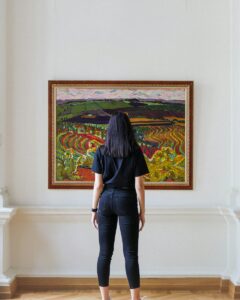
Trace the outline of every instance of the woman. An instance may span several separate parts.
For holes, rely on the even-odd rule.
[[[149,170],[140,147],[137,143],[134,134],[128,115],[122,112],[118,112],[111,115],[108,126],[105,144],[98,147],[95,153],[92,169],[95,173],[95,177],[92,206],[92,215],[91,220],[93,225],[98,231],[100,249],[97,264],[97,271],[100,291],[103,300],[109,300],[109,286],[110,264],[114,248],[114,243],[118,218],[119,222],[125,260],[125,268],[129,285],[132,300],[140,300],[140,279],[138,257],[138,246],[139,232],[143,227],[145,223],[145,202],[144,179],[143,175],[149,173]],[[138,201],[139,199],[140,212],[138,212]],[[139,221],[141,221],[141,225],[139,229]]]

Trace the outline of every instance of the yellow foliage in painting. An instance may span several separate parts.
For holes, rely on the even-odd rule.
[[[161,149],[156,151],[153,155],[151,159],[146,159],[147,163],[150,173],[146,175],[146,181],[158,182],[161,181],[183,181],[185,180],[184,171],[184,166],[185,160],[184,156],[177,154],[176,154],[175,150],[169,147],[162,147]]]

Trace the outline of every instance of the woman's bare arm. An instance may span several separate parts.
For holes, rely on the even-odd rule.
[[[95,178],[93,190],[92,209],[93,208],[97,208],[100,195],[103,189],[103,187],[104,187],[102,174],[95,173]]]
[[[140,213],[143,214],[145,213],[145,196],[144,179],[144,175],[140,176],[135,177],[135,187],[140,207]]]

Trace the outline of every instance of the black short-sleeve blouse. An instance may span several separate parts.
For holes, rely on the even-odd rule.
[[[134,188],[135,184],[135,177],[147,174],[149,170],[141,148],[140,148],[133,153],[127,157],[123,158],[116,157],[112,157],[103,153],[104,145],[100,145],[97,149],[94,155],[94,158],[91,170],[95,172],[103,175],[103,184],[109,184],[115,187],[125,187]]]

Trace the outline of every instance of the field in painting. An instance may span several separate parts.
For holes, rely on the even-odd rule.
[[[86,100],[57,100],[56,111],[56,173],[57,180],[72,181],[90,181],[94,180],[94,174],[91,170],[94,154],[96,149],[99,145],[104,143],[107,126],[110,116],[114,110],[127,112],[133,126],[137,140],[141,147],[145,156],[150,172],[145,177],[145,181],[161,183],[162,182],[185,182],[185,106],[184,101],[179,100],[173,101],[137,99],[113,100],[115,99],[91,100]]]

